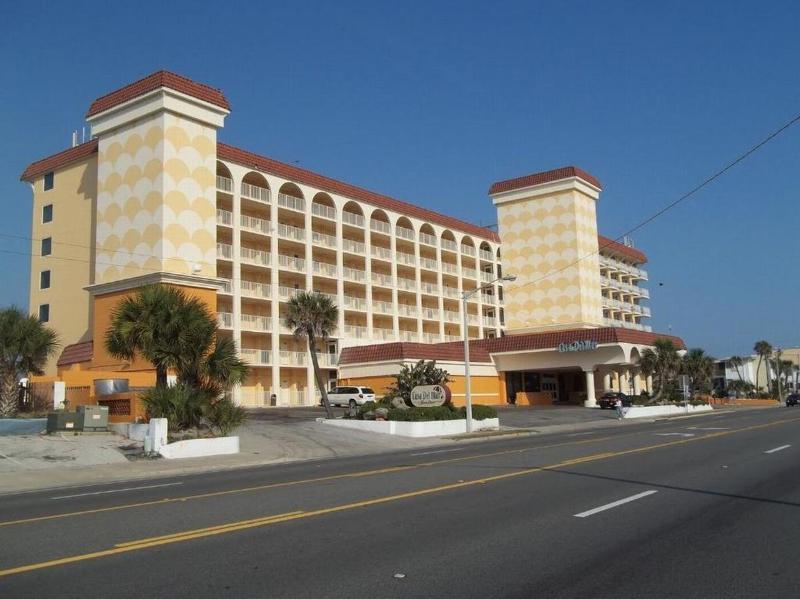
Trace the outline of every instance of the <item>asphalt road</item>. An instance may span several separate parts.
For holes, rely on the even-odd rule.
[[[444,597],[792,597],[800,596],[800,410],[775,409],[734,412],[569,434],[504,439],[386,455],[300,463],[195,476],[0,496],[0,597]]]

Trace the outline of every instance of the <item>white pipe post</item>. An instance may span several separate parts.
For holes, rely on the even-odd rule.
[[[466,292],[462,292],[463,312],[463,319],[464,333],[463,331],[464,345],[465,375],[465,394],[466,416],[466,433],[472,432],[472,416],[471,393],[470,368],[469,343],[467,301],[469,294]]]

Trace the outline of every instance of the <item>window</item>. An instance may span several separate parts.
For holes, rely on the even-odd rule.
[[[49,322],[49,304],[41,304],[39,307],[39,312],[38,316],[40,321],[44,323]]]
[[[40,271],[40,289],[44,290],[50,288],[50,278],[51,273],[50,270]]]
[[[52,251],[52,241],[50,237],[41,239],[41,256],[49,256]]]
[[[42,223],[48,223],[52,221],[53,217],[53,204],[49,204],[42,207]]]
[[[45,191],[52,189],[54,186],[54,172],[51,171],[45,174],[44,177],[43,187]]]

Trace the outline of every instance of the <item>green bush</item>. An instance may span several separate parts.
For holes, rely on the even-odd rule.
[[[357,416],[358,419],[363,419],[364,414],[371,411],[375,410],[377,406],[374,401],[368,401],[358,407]]]
[[[472,409],[472,417],[476,420],[482,420],[492,418],[497,418],[497,411],[494,407],[478,404],[473,404]],[[466,418],[466,408],[463,407],[458,409],[462,414],[461,418]]]
[[[216,432],[221,436],[227,436],[235,429],[242,425],[248,416],[247,411],[240,406],[235,405],[231,399],[226,397],[213,402],[209,402],[205,410],[205,417],[212,430]]]
[[[141,394],[141,399],[145,406],[149,418],[166,418],[168,422],[168,430],[177,431],[197,427],[201,422],[204,412],[204,408],[208,402],[207,395],[201,391],[195,390],[183,385],[176,385],[171,387],[161,388],[151,388]]]

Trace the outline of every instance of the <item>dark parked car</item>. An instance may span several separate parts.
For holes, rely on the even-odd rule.
[[[601,409],[614,409],[618,398],[622,400],[623,407],[628,407],[632,406],[630,397],[621,392],[606,392],[600,397],[599,404]]]
[[[800,402],[800,393],[793,393],[786,397],[786,406],[788,407],[798,405]]]

